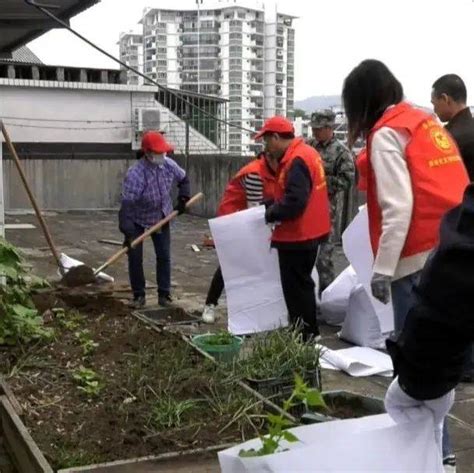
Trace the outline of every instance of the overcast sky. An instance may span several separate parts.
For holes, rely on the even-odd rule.
[[[299,100],[314,95],[340,94],[344,78],[356,64],[366,58],[376,58],[385,62],[403,84],[407,98],[421,105],[429,105],[431,85],[437,77],[446,73],[457,73],[464,79],[470,93],[469,103],[474,104],[474,0],[278,0],[280,12],[292,14],[301,17],[295,22],[296,42],[295,98]],[[136,28],[144,7],[170,7],[177,8],[195,5],[195,0],[124,0],[104,0],[71,21],[73,27],[109,52],[118,55],[117,43],[120,32]],[[113,62],[96,52],[66,31],[55,30],[30,44],[31,48],[45,63],[78,66],[103,67],[115,67]],[[269,5],[275,2],[268,0],[264,4]]]

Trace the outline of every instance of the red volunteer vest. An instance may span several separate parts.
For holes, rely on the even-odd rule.
[[[366,147],[360,151],[357,157],[355,163],[358,174],[357,189],[362,192],[366,192],[367,190],[367,152]]]
[[[276,177],[269,170],[264,158],[259,158],[254,160],[239,170],[237,174],[231,180],[226,187],[224,194],[218,209],[217,215],[221,216],[230,214],[247,209],[247,202],[245,190],[241,182],[242,178],[246,175],[253,173],[259,175],[263,183],[263,196],[265,200],[271,200],[275,198]]]
[[[408,132],[410,139],[406,148],[406,159],[411,179],[414,200],[412,217],[405,245],[400,257],[408,257],[434,248],[438,242],[439,227],[441,219],[446,212],[460,203],[465,189],[469,182],[468,176],[457,147],[450,135],[428,114],[403,102],[385,112],[369,133],[367,163],[368,167],[367,182],[367,199],[369,219],[369,227],[372,249],[376,256],[382,231],[382,217],[377,198],[377,191],[375,177],[371,163],[371,144],[374,133],[383,126]]]
[[[277,225],[273,233],[272,242],[300,242],[320,238],[330,233],[331,228],[326,181],[321,157],[314,148],[304,143],[303,139],[297,137],[291,143],[279,165],[277,172],[277,181],[275,197],[276,202],[281,200],[285,194],[286,176],[294,160],[298,157],[304,161],[309,171],[312,183],[311,193],[306,208],[300,216]]]

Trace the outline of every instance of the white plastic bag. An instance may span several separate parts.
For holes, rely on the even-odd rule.
[[[330,325],[342,325],[346,316],[350,295],[352,290],[358,283],[357,275],[351,265],[342,272],[339,275],[322,293],[320,309],[321,307],[321,320]]]
[[[241,449],[259,448],[262,444],[258,438],[224,451],[218,454],[222,473],[391,473],[444,473],[441,457],[435,441],[433,416],[424,416],[419,420],[396,425],[387,414],[355,419],[343,420],[303,426],[290,430],[300,441],[291,444],[285,443],[282,448],[289,450],[274,454],[251,458],[242,458],[238,456]]]
[[[259,206],[224,216],[209,220],[210,227],[219,259],[225,285],[228,315],[228,330],[235,335],[242,335],[271,330],[288,325],[288,315],[281,285],[277,251],[271,248],[271,229],[264,223],[265,206]]]
[[[349,300],[347,315],[339,335],[341,339],[362,347],[379,348],[385,348],[385,341],[389,334],[382,334],[380,326],[380,322],[370,298],[362,284],[358,284],[352,291]]]

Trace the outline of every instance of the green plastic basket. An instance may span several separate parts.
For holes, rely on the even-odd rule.
[[[223,345],[209,345],[206,341],[215,334],[209,334],[196,335],[192,337],[192,342],[199,348],[215,358],[218,361],[227,362],[231,362],[239,353],[243,342],[243,338],[235,336],[233,336],[233,341],[231,344]]]

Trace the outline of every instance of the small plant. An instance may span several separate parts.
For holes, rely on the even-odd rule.
[[[205,343],[208,345],[214,346],[231,345],[235,342],[235,338],[232,334],[225,330],[221,330],[214,334],[206,336]]]
[[[61,326],[67,330],[73,331],[78,329],[83,321],[84,321],[84,317],[79,313],[75,311],[70,311],[66,312],[64,308],[53,308],[52,311],[56,319]]]
[[[234,372],[241,377],[259,380],[269,379],[274,378],[289,379],[290,384],[295,372],[303,376],[306,372],[318,369],[319,365],[319,350],[312,345],[303,342],[301,333],[297,330],[287,328],[271,331],[273,332],[258,334],[252,338],[251,345],[251,352],[245,357],[234,364]]]
[[[268,423],[268,434],[259,437],[263,446],[257,450],[253,449],[245,450],[242,449],[239,453],[239,457],[255,457],[273,454],[279,451],[283,451],[281,445],[282,440],[292,443],[298,441],[297,437],[286,429],[294,425],[283,415],[267,414],[266,416]],[[283,403],[283,411],[287,412],[299,402],[304,402],[306,405],[314,408],[319,407],[325,407],[325,402],[320,392],[307,386],[299,375],[295,375],[295,387],[290,397]]]
[[[165,396],[158,399],[154,404],[152,408],[151,423],[156,429],[161,430],[168,428],[173,428],[180,427],[182,423],[182,419],[184,414],[194,409],[197,401],[187,400],[179,401],[168,395]]]
[[[46,283],[38,278],[31,279],[24,268],[22,259],[16,248],[0,237],[0,276],[6,279],[6,285],[0,284],[0,344],[13,345],[20,343],[27,344],[36,340],[48,340],[54,336],[54,330],[44,327],[42,317],[35,308],[31,297],[33,286],[37,287]]]
[[[99,462],[100,458],[82,449],[78,450],[76,446],[68,443],[62,443],[55,446],[56,458],[53,466],[57,469],[64,469],[78,467],[85,465],[91,465]]]
[[[83,329],[83,330],[76,332],[75,335],[79,342],[83,351],[84,356],[88,356],[100,345],[95,342],[92,338],[88,329]]]
[[[73,372],[73,379],[77,382],[79,390],[83,392],[89,396],[97,396],[103,388],[103,384],[101,383],[99,378],[96,372],[91,369],[81,366],[80,368]]]

